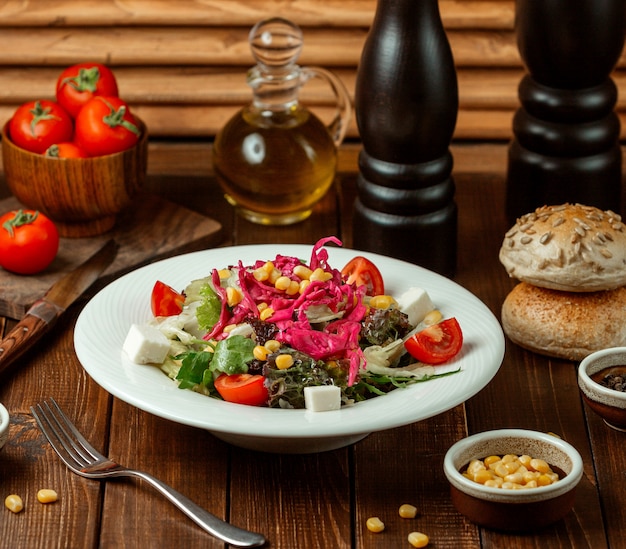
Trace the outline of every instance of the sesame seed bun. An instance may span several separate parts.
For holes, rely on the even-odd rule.
[[[549,356],[575,361],[579,361],[592,352],[606,348],[626,345],[626,288],[588,293],[566,292],[542,288],[522,282],[516,285],[504,301],[501,313],[501,320],[504,331],[513,342],[524,348]]]
[[[565,204],[557,206],[544,206],[519,218],[516,223],[506,234],[499,255],[500,260],[511,277],[540,287],[573,292],[590,292],[613,289],[626,285],[626,227],[618,214],[579,204]]]

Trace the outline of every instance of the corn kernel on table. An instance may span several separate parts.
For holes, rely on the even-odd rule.
[[[78,362],[73,345],[73,329],[79,312],[106,281],[101,281],[70,308],[51,332],[0,380],[0,400],[11,413],[10,439],[0,454],[0,495],[20,494],[26,508],[16,515],[3,506],[0,512],[0,547],[13,549],[60,548],[217,548],[225,545],[204,532],[159,495],[139,482],[121,480],[102,483],[77,477],[61,463],[35,424],[29,406],[53,396],[93,444],[124,465],[148,471],[213,513],[237,525],[265,534],[271,547],[278,549],[361,549],[410,547],[408,535],[415,530],[427,534],[430,548],[626,548],[626,434],[611,430],[581,402],[577,387],[575,363],[551,359],[524,350],[507,341],[504,362],[494,379],[480,393],[445,413],[411,425],[372,434],[352,446],[319,454],[285,455],[255,452],[230,446],[202,430],[170,422],[133,407],[110,395],[89,377]],[[523,535],[505,534],[477,527],[455,512],[442,468],[444,453],[454,442],[468,434],[507,426],[557,433],[580,451],[585,465],[574,509],[565,519],[538,533]],[[223,198],[210,168],[210,143],[151,143],[147,190],[214,219],[223,226],[219,246],[266,243],[313,243],[325,235],[336,234],[348,248],[352,243],[351,210],[356,189],[358,143],[343,145],[336,185],[305,222],[287,227],[259,227],[237,218]],[[503,144],[453,145],[459,214],[459,247],[456,281],[479,297],[498,318],[503,300],[514,284],[498,261],[498,251],[508,226],[503,212],[507,147]],[[59,494],[56,503],[42,504],[36,500],[39,489],[53,489]],[[386,527],[382,533],[372,533],[365,525],[369,517],[379,517]],[[400,518],[399,508],[403,503],[417,507],[416,518]],[[0,321],[0,330],[5,334],[16,322],[7,318]],[[0,199],[10,195],[2,182]]]

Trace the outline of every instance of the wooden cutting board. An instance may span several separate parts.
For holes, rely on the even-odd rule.
[[[88,238],[61,238],[58,254],[52,264],[42,273],[30,276],[16,275],[0,269],[0,316],[20,319],[34,302],[43,296],[55,282],[96,252],[108,240],[112,238],[119,244],[117,256],[112,264],[103,274],[101,278],[107,278],[127,272],[140,265],[169,256],[212,247],[218,244],[221,238],[221,226],[219,222],[154,195],[147,194],[136,199],[132,210],[128,209],[120,214],[112,231],[100,236]],[[0,213],[23,207],[14,196],[0,201]]]

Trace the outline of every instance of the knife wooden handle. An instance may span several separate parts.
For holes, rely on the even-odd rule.
[[[26,314],[8,334],[0,344],[0,375],[11,364],[25,353],[38,340],[47,332],[56,321],[58,317],[63,311],[58,307],[44,299],[37,302],[30,308]]]

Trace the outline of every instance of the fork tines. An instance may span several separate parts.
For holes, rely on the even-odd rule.
[[[76,472],[101,458],[97,451],[90,445],[61,409],[54,399],[50,397],[49,401],[41,403],[31,407],[31,411],[40,429],[55,451],[68,467]]]

